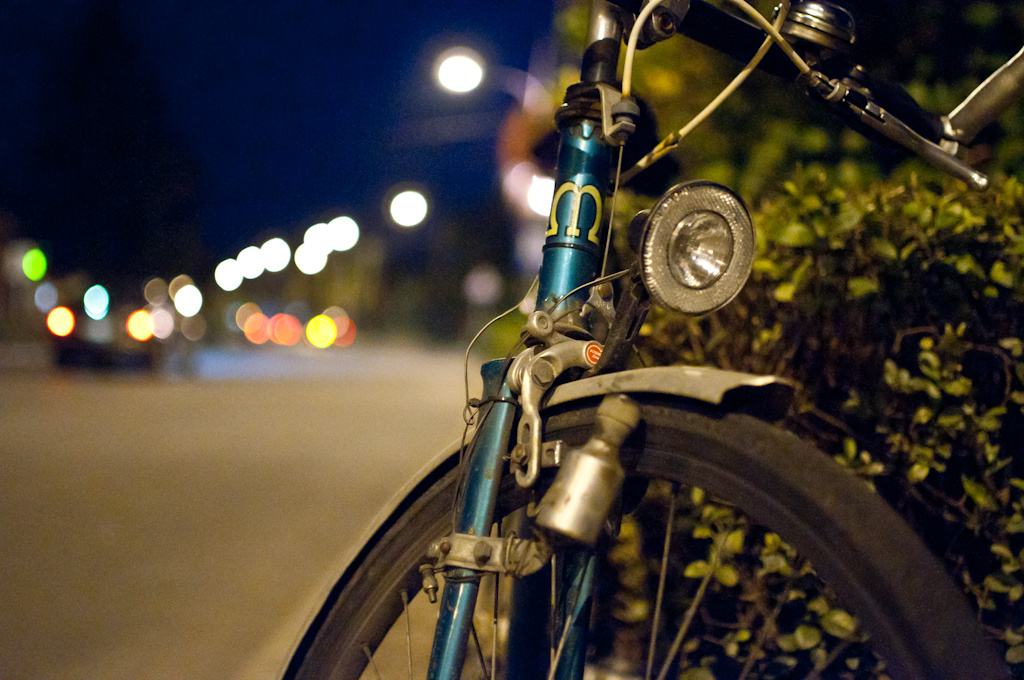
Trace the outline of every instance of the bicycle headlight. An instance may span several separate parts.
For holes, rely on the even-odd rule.
[[[649,212],[640,249],[643,281],[656,304],[690,314],[699,315],[718,309],[736,296],[748,278],[753,261],[754,235],[750,217],[740,198],[728,189],[715,183],[702,181],[678,185],[667,192]]]

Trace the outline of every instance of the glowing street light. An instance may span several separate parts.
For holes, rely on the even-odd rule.
[[[177,291],[173,301],[176,309],[183,317],[191,317],[196,315],[201,309],[203,302],[203,298],[200,290],[194,284],[187,284]]]
[[[317,244],[309,242],[305,242],[296,249],[294,256],[294,261],[296,266],[303,274],[310,275],[317,274],[325,268],[329,251],[321,249]]]
[[[83,299],[83,303],[86,314],[93,320],[101,320],[106,317],[109,309],[109,294],[103,286],[97,284],[89,288],[85,293]]]
[[[244,278],[241,267],[235,259],[229,258],[219,263],[216,268],[214,274],[215,281],[220,288],[227,292],[233,291],[239,288]]]
[[[71,334],[75,326],[75,318],[73,313],[68,307],[60,306],[51,310],[47,316],[46,321],[47,328],[56,336],[61,337],[65,337]]]
[[[329,221],[328,226],[330,229],[332,246],[334,251],[341,252],[345,252],[355,246],[358,241],[360,236],[360,232],[358,224],[351,217],[345,216],[341,216]]]
[[[47,270],[47,259],[41,249],[37,248],[32,248],[25,253],[22,259],[22,269],[24,274],[30,281],[37,282],[44,277]]]
[[[479,54],[469,48],[457,47],[444,51],[437,61],[436,72],[437,80],[443,88],[456,93],[467,93],[477,88],[482,82],[484,73],[482,59]]]
[[[240,267],[243,277],[247,279],[256,279],[263,273],[265,269],[263,257],[261,249],[256,246],[249,246],[242,250],[237,257],[237,261]]]
[[[283,270],[288,264],[291,259],[291,250],[287,242],[277,236],[265,242],[260,249],[263,264],[267,272],[278,272]]]
[[[403,227],[409,228],[414,227],[423,222],[428,212],[428,203],[426,198],[421,192],[414,190],[406,190],[395,195],[390,204],[390,214],[395,223]]]
[[[44,282],[37,287],[34,293],[34,301],[38,310],[44,313],[48,313],[58,304],[58,292],[56,288],[52,283]]]

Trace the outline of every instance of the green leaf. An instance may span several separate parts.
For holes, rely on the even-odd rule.
[[[784,652],[795,652],[798,648],[794,634],[785,634],[777,636],[776,641],[777,646]]]
[[[975,481],[969,478],[965,475],[961,475],[962,484],[965,492],[979,507],[989,510],[997,510],[998,506],[983,484]]]
[[[684,576],[690,578],[702,578],[708,574],[710,570],[710,565],[705,560],[698,560],[688,564],[684,571]]]
[[[847,286],[851,298],[856,298],[873,293],[877,293],[879,289],[878,281],[862,277],[849,279]]]
[[[992,282],[1005,288],[1012,288],[1014,284],[1014,278],[1012,273],[1007,270],[1005,264],[1001,261],[996,261],[991,268],[989,273],[989,277]]]
[[[816,627],[805,625],[799,625],[794,633],[794,637],[797,647],[805,650],[815,648],[821,641],[821,631]]]
[[[1001,593],[1009,593],[1015,587],[1021,584],[1008,575],[1000,573],[987,576],[983,581],[983,585],[991,591]]]
[[[716,680],[715,676],[708,668],[701,667],[687,669],[678,675],[679,680]]]
[[[691,490],[691,503],[696,506],[699,506],[703,504],[705,497],[705,492],[702,488],[698,487],[693,487]]]
[[[934,411],[926,406],[921,406],[915,412],[912,423],[917,424],[921,424],[928,423],[934,416]]]
[[[796,288],[794,284],[790,283],[784,283],[777,287],[774,292],[774,298],[780,302],[792,302]]]
[[[931,468],[927,463],[923,462],[916,463],[908,470],[907,475],[908,480],[912,483],[917,483],[922,481],[927,478]]]
[[[806,247],[814,244],[816,240],[815,235],[811,229],[801,222],[790,222],[787,226],[779,230],[775,235],[774,241],[780,245],[790,247]]]
[[[1005,656],[1006,661],[1010,664],[1017,664],[1024,663],[1024,645],[1016,645],[1007,649]]]
[[[963,396],[970,392],[972,385],[971,379],[962,376],[942,385],[944,391],[952,396]]]
[[[894,244],[887,240],[879,238],[872,239],[872,248],[877,255],[881,258],[892,261],[899,259],[899,253]]]
[[[731,565],[720,565],[715,571],[714,577],[722,584],[727,587],[733,587],[737,585],[739,581],[739,574],[735,567]]]
[[[725,550],[731,553],[740,553],[743,549],[744,533],[742,529],[736,529],[728,534],[724,542],[723,546]]]
[[[764,573],[780,573],[787,576],[791,573],[791,569],[785,556],[778,553],[762,556],[762,561],[763,567],[761,571]]]
[[[840,609],[832,609],[825,614],[821,619],[821,624],[826,633],[835,637],[842,639],[851,639],[857,632],[858,624],[857,619],[845,611]]]
[[[1000,339],[998,344],[1004,349],[1010,352],[1013,357],[1017,358],[1024,354],[1024,343],[1019,338],[1013,337]]]

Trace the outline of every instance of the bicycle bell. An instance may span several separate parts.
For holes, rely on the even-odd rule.
[[[855,25],[853,17],[848,11],[833,3],[816,1],[794,2],[779,32],[789,39],[834,52],[848,53],[855,40]]]
[[[648,213],[639,250],[644,284],[656,304],[689,314],[698,315],[714,311],[732,300],[743,287],[751,271],[755,240],[750,216],[741,199],[728,188],[712,182],[698,181],[678,185],[669,190]]]

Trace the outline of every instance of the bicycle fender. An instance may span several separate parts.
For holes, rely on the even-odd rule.
[[[613,393],[642,394],[653,394],[684,398],[726,408],[731,411],[742,411],[769,420],[778,420],[785,416],[791,404],[795,391],[794,382],[775,376],[757,375],[706,367],[680,366],[668,366],[637,369],[601,375],[582,379],[557,386],[543,405],[546,408]]]

